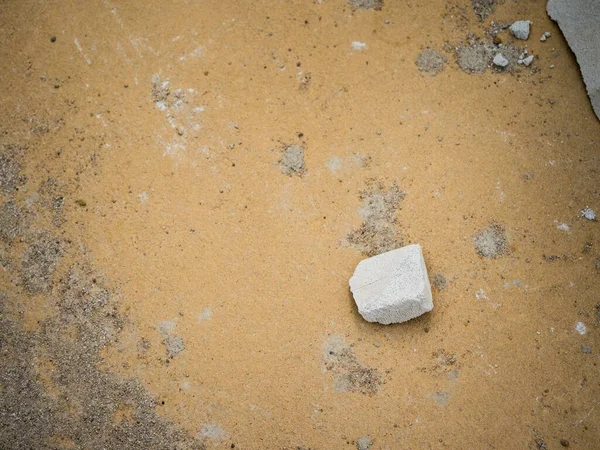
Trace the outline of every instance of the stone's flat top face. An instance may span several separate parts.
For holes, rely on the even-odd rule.
[[[600,120],[600,1],[580,0],[549,0],[547,6],[547,12],[552,19],[557,22],[566,39],[569,46],[575,55],[581,71],[592,106],[596,115]]]
[[[358,265],[350,281],[350,286],[360,313],[367,321],[386,323],[404,322],[433,309],[431,289],[420,245],[414,244],[363,260]]]

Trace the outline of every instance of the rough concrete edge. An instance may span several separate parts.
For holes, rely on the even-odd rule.
[[[600,121],[600,68],[600,24],[600,2],[585,2],[558,0],[548,0],[546,9],[549,17],[557,23],[563,34],[567,43],[575,55],[593,110]],[[576,21],[580,26],[576,27],[581,31],[584,27],[586,32],[575,33],[568,22]],[[588,23],[586,28],[586,22],[592,22],[596,19],[596,27]],[[594,47],[594,41],[598,44]]]

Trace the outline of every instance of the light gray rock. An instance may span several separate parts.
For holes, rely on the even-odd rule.
[[[533,61],[534,57],[533,55],[530,55],[516,61],[518,62],[518,63],[526,66],[530,66]]]
[[[580,0],[548,0],[547,11],[550,17],[557,22],[579,64],[590,100],[597,117],[600,119],[600,1]]]
[[[420,244],[413,244],[363,260],[357,266],[354,273],[349,282],[359,312],[366,321],[386,324],[405,322],[421,315],[433,309],[433,304],[430,284]]]
[[[531,22],[527,20],[521,20],[513,23],[509,28],[510,33],[516,38],[523,40],[527,40],[529,36]]]
[[[498,67],[503,68],[507,67],[509,63],[508,59],[505,58],[501,53],[497,53],[494,57],[493,60],[493,64]]]
[[[540,41],[544,42],[545,41],[551,36],[551,33],[549,32],[543,32],[545,33],[541,36]]]
[[[595,211],[588,207],[586,207],[581,211],[582,217],[583,217],[588,220],[592,221],[596,221],[597,219],[597,217]]]

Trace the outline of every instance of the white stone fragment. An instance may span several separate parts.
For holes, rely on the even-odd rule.
[[[508,66],[509,62],[501,53],[497,53],[493,59],[493,64],[498,67],[504,68]]]
[[[527,66],[530,66],[533,61],[534,57],[533,55],[530,55],[528,56],[518,60],[517,62],[520,64]]]
[[[367,44],[359,41],[353,41],[351,45],[353,50],[359,51],[368,49],[367,48]]]
[[[588,220],[592,221],[596,221],[597,219],[597,217],[595,211],[588,207],[586,207],[581,211],[582,217],[583,217]]]
[[[544,42],[545,41],[551,36],[551,33],[549,32],[543,32],[545,33],[541,36],[540,41]]]
[[[384,324],[404,322],[421,315],[433,309],[433,304],[430,284],[420,244],[413,244],[363,260],[357,266],[354,273],[349,282],[359,312],[366,321]]]
[[[527,40],[529,36],[531,22],[527,20],[521,20],[513,23],[509,28],[510,33],[516,38],[523,40]]]

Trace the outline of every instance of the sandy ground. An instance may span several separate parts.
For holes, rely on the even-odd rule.
[[[481,22],[469,1],[372,2],[376,8],[353,8],[342,0],[266,2],[216,1],[0,1],[0,106],[4,113],[0,129],[0,290],[0,448],[478,449],[600,449],[599,325],[600,225],[581,216],[586,206],[600,214],[600,125],[591,108],[573,56],[555,24],[545,14],[545,2],[475,2],[490,14]],[[434,287],[434,311],[404,324],[385,326],[365,322],[357,312],[347,283],[357,263],[368,255],[413,242],[421,243]],[[519,18],[533,21],[529,40],[516,41],[503,26]],[[503,51],[511,63],[505,71],[487,67],[496,51]],[[535,57],[532,66],[517,65],[515,59],[524,47]],[[545,30],[552,33],[546,43],[538,40]]]

